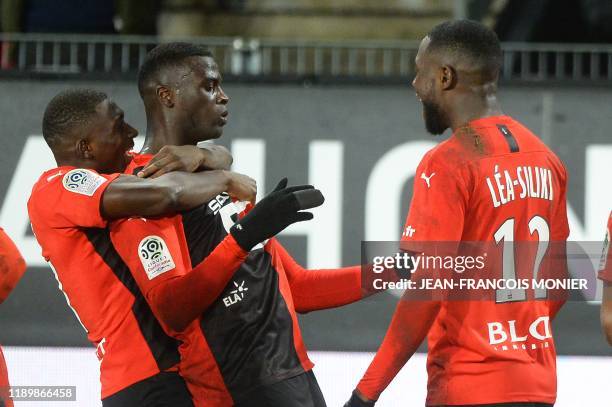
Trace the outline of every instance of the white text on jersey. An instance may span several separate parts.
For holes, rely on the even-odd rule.
[[[498,165],[496,165],[492,176],[486,178],[487,185],[491,194],[492,202],[495,208],[513,201],[518,198],[538,198],[552,201],[554,195],[552,177],[552,172],[549,168],[526,166],[518,166],[513,170],[506,170],[500,171]]]

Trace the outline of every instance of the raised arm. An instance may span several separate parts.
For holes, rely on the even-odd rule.
[[[298,186],[286,188],[286,178],[271,192],[231,228],[229,233],[203,261],[192,269],[181,258],[180,240],[172,223],[163,219],[155,220],[135,219],[129,220],[123,219],[111,224],[111,236],[115,247],[136,278],[152,308],[155,313],[165,325],[176,331],[182,331],[192,321],[204,312],[219,296],[235,272],[247,256],[253,246],[275,235],[292,223],[308,220],[312,218],[312,213],[301,211],[321,205],[324,199],[319,191],[309,186]],[[158,256],[167,256],[166,261],[167,268],[159,268],[160,262],[148,262],[149,256],[142,255],[147,246],[146,241],[153,239],[153,247],[157,247]]]
[[[4,301],[15,287],[22,276],[26,269],[26,264],[23,258],[15,244],[7,235],[1,227],[0,230],[0,304]]]
[[[130,176],[121,176],[114,180],[105,190],[101,202],[101,212],[103,217],[108,220],[130,217],[151,217],[168,215],[193,208],[207,202],[222,192],[226,192],[233,198],[243,201],[254,201],[256,193],[256,183],[250,177],[240,174],[222,170],[194,173],[172,172],[153,179]]]

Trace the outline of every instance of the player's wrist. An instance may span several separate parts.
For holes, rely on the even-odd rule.
[[[248,255],[249,251],[244,249],[237,241],[232,233],[229,233],[226,238],[226,243],[229,247],[233,254],[238,258],[245,259]]]
[[[350,399],[345,403],[344,407],[374,407],[377,400],[370,400],[357,389],[352,392]]]
[[[210,164],[211,161],[213,156],[212,150],[205,146],[201,147],[198,147],[199,155],[199,161],[198,170],[203,170],[210,169],[212,168]]]

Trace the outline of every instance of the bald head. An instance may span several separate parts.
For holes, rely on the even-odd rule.
[[[456,70],[474,74],[476,77],[480,77],[483,82],[488,82],[497,80],[501,66],[502,58],[502,53],[499,40],[494,31],[479,22],[468,20],[455,20],[442,23],[434,27],[427,36],[427,53],[436,58],[444,65],[453,66]]]

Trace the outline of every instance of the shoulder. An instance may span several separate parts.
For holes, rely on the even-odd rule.
[[[453,137],[441,142],[426,153],[423,157],[419,165],[419,170],[425,170],[431,168],[435,168],[451,170],[461,166],[465,159],[465,155],[461,152],[461,147]]]
[[[71,167],[58,167],[44,172],[32,187],[31,195],[27,205],[34,203],[41,199],[49,199],[49,197],[56,195],[60,192],[63,187],[63,180],[65,175],[75,168]]]

